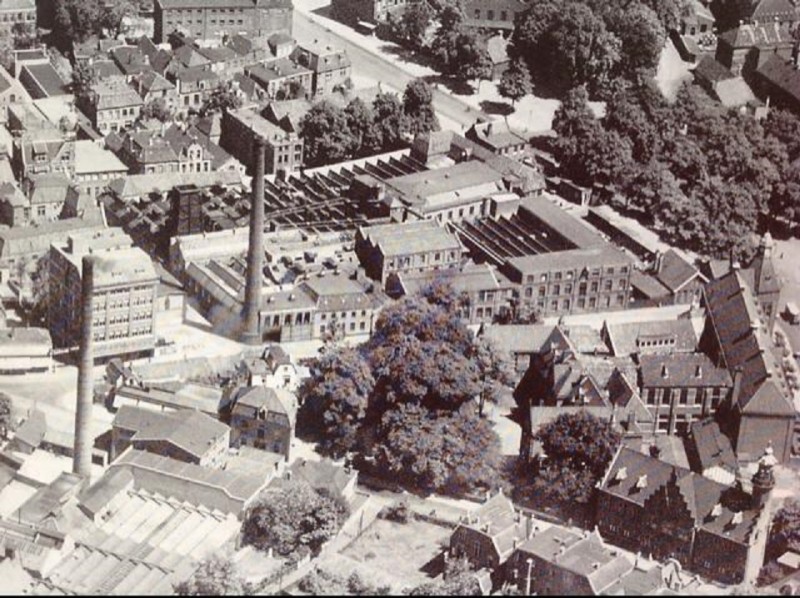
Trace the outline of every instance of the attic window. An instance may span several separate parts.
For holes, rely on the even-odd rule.
[[[647,475],[645,474],[639,477],[635,485],[636,489],[640,489],[639,490],[643,489],[647,487]]]
[[[736,525],[740,525],[743,521],[743,516],[742,512],[738,512],[733,515],[733,516],[731,520],[731,524],[735,526]]]
[[[621,481],[625,480],[628,476],[626,467],[621,467],[616,473],[615,478],[617,481]]]
[[[722,507],[721,503],[716,503],[712,510],[710,514],[712,518],[717,518],[721,516],[722,514]]]

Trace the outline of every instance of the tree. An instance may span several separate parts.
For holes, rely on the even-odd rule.
[[[532,81],[530,76],[530,72],[527,65],[522,58],[518,57],[510,61],[510,65],[502,74],[498,87],[498,91],[502,97],[510,99],[513,107],[517,101],[532,93]]]
[[[110,38],[115,39],[124,31],[124,20],[134,15],[138,12],[138,7],[129,0],[116,0],[112,3],[103,3],[100,14],[100,27],[106,29]]]
[[[298,79],[292,79],[282,85],[277,94],[277,100],[297,100],[305,97],[308,95],[308,91]]]
[[[380,146],[382,150],[387,151],[400,148],[405,145],[405,136],[408,129],[408,125],[402,105],[396,93],[384,92],[378,94],[373,101],[372,107],[374,118],[376,138],[380,140]]]
[[[15,23],[12,27],[13,44],[14,48],[18,50],[31,48],[39,44],[39,37],[36,28],[32,23],[21,22],[19,23]]]
[[[261,550],[272,549],[281,556],[299,558],[308,553],[316,556],[324,543],[336,535],[346,519],[348,514],[347,506],[339,499],[328,496],[315,490],[305,483],[296,481],[287,483],[278,489],[268,491],[247,513],[242,530],[244,543]]]
[[[351,153],[356,156],[372,155],[380,150],[380,135],[376,128],[374,115],[370,107],[362,100],[356,97],[349,102],[345,109],[345,116],[348,129],[352,138],[352,146]]]
[[[174,590],[177,595],[186,596],[227,596],[244,595],[248,593],[247,582],[240,574],[235,564],[228,558],[213,555],[201,561],[198,567],[189,579],[175,585]]]
[[[12,424],[12,400],[7,394],[0,392],[0,437],[6,438],[9,430]]]
[[[101,8],[99,0],[54,0],[53,7],[54,22],[53,35],[57,46],[72,56],[73,43],[82,42],[94,34],[99,33],[102,27]]]
[[[666,38],[666,31],[658,15],[653,9],[638,1],[634,1],[627,5],[624,10],[610,10],[605,13],[605,20],[610,31],[620,39],[621,47],[621,58],[618,64],[628,77],[633,78],[639,69],[654,73],[659,61]]]
[[[585,84],[590,93],[595,94],[606,86],[621,57],[621,43],[618,37],[608,30],[603,19],[597,16],[586,4],[579,2],[557,2],[553,0],[544,0],[532,4],[529,9],[517,15],[509,49],[510,59],[523,58],[527,61],[536,86],[549,90],[558,97],[577,85]]]
[[[217,86],[203,103],[199,111],[201,116],[203,117],[216,113],[224,113],[230,110],[238,109],[242,105],[243,101],[239,91],[229,82],[221,83]]]
[[[347,125],[347,119],[344,111],[327,100],[323,100],[313,105],[300,122],[301,135],[305,140],[304,152],[306,164],[313,167],[342,161],[348,158],[353,148],[353,137]]]
[[[316,567],[313,571],[301,579],[298,585],[299,589],[309,595],[338,595],[367,596],[383,596],[391,593],[391,587],[376,587],[366,581],[355,571],[346,578],[343,576],[318,567]]]
[[[772,521],[767,549],[767,558],[772,559],[777,558],[789,550],[800,551],[800,500],[793,498],[788,498],[781,509],[776,512]]]
[[[412,135],[426,132],[439,130],[439,124],[433,106],[433,94],[431,86],[422,79],[413,79],[405,88],[403,99],[403,110],[406,116],[409,130]]]
[[[480,488],[491,488],[496,482],[500,459],[500,441],[490,422],[475,415],[474,408],[469,404],[454,412],[429,410],[420,405],[406,403],[386,412],[381,424],[381,441],[375,449],[375,458],[379,469],[392,477],[421,489],[456,494]]]
[[[472,29],[466,29],[458,34],[454,39],[451,59],[448,65],[450,73],[457,79],[464,82],[474,80],[480,81],[491,78],[492,64],[485,39]]]
[[[415,596],[482,596],[483,592],[476,576],[468,560],[464,557],[448,560],[442,580],[423,583],[410,591],[408,595]]]
[[[320,447],[324,452],[336,458],[342,458],[346,453],[358,449],[358,430],[366,415],[369,398],[374,388],[375,382],[367,362],[357,350],[350,348],[343,348],[327,353],[319,359],[308,382],[304,385],[302,395],[304,401],[298,417],[321,428],[322,436]]]
[[[427,0],[420,0],[408,5],[399,19],[392,20],[392,30],[396,38],[401,42],[416,50],[420,50],[424,47],[428,30],[431,26],[435,12]]]
[[[48,254],[43,254],[33,263],[26,261],[19,262],[17,266],[17,277],[20,287],[20,306],[23,317],[28,325],[39,326],[47,326],[47,321],[50,295],[49,290],[49,259]]]
[[[97,82],[97,77],[96,72],[93,66],[87,62],[79,62],[74,65],[72,75],[72,92],[75,96],[78,103],[83,104],[90,102],[94,94],[93,89]]]
[[[174,115],[174,110],[169,106],[164,98],[160,97],[152,98],[152,99],[143,106],[140,113],[140,118],[145,119],[155,119],[165,123],[172,122]]]
[[[552,421],[544,425],[534,434],[534,438],[540,443],[547,459],[546,467],[535,482],[548,494],[562,500],[576,500],[584,503],[589,497],[594,484],[600,479],[621,441],[621,435],[611,427],[609,423],[585,411],[579,411],[574,413],[562,414]]]

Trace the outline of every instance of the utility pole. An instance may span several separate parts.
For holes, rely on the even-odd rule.
[[[526,595],[529,596],[531,595],[531,583],[532,579],[533,559],[529,557],[526,562],[528,566],[527,570],[526,585]]]

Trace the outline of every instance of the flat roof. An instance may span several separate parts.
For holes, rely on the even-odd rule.
[[[487,184],[502,181],[503,175],[483,162],[471,160],[443,168],[422,171],[389,179],[385,181],[387,185],[393,188],[410,200],[424,200],[432,196],[453,192]]]

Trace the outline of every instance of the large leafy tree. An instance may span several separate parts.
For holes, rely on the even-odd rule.
[[[348,514],[347,506],[338,498],[331,497],[317,491],[304,482],[290,482],[278,489],[268,491],[248,512],[243,523],[242,530],[244,542],[261,550],[267,550],[271,548],[278,554],[286,557],[301,558],[306,554],[316,555],[324,543],[336,535],[343,524]]]
[[[93,35],[99,33],[103,27],[102,10],[99,0],[54,0],[53,7],[54,22],[53,35],[57,46],[61,49],[71,53],[74,42],[82,42]]]
[[[366,581],[355,571],[346,577],[322,568],[317,568],[300,580],[298,585],[299,589],[309,595],[368,596],[385,596],[391,592],[391,587],[376,587]]]
[[[578,85],[585,84],[590,93],[596,93],[605,88],[621,58],[621,40],[607,29],[604,21],[582,2],[557,2],[553,0],[542,0],[533,3],[528,10],[518,13],[508,53],[512,59],[522,57],[527,61],[537,87],[551,92],[557,96]]]
[[[239,572],[235,564],[229,558],[213,555],[200,562],[198,567],[188,579],[175,585],[174,590],[177,595],[184,596],[240,596],[248,593],[248,584]]]
[[[384,92],[378,94],[373,101],[372,107],[374,118],[376,138],[380,140],[380,147],[385,151],[397,149],[405,145],[405,136],[409,127],[401,102],[396,93]]]
[[[140,117],[144,119],[156,119],[164,123],[172,121],[174,115],[174,111],[167,103],[163,97],[157,97],[152,99],[141,108]]]
[[[531,94],[533,90],[533,86],[528,66],[521,57],[517,57],[511,60],[509,66],[502,74],[498,87],[498,91],[502,97],[510,99],[513,107],[515,103],[527,95]]]
[[[789,550],[800,551],[800,500],[790,497],[776,513],[772,521],[767,551],[769,556],[773,558],[778,557]]]
[[[86,103],[90,102],[94,93],[93,88],[97,81],[97,77],[96,72],[93,66],[87,62],[79,62],[75,64],[72,73],[72,91],[79,103]]]
[[[435,14],[435,12],[427,0],[421,0],[411,3],[407,6],[400,18],[392,21],[392,27],[394,34],[398,40],[416,50],[421,50],[425,46],[427,33],[432,24]]]
[[[345,108],[345,114],[348,128],[352,137],[353,153],[358,156],[371,155],[381,150],[381,141],[379,132],[377,129],[373,112],[369,105],[359,98],[353,98]]]
[[[0,437],[5,438],[7,435],[12,422],[12,400],[7,394],[0,392]]]
[[[431,86],[422,79],[415,79],[406,86],[403,97],[403,109],[406,116],[410,133],[414,135],[421,133],[438,130],[440,127],[433,106],[433,92]]]
[[[619,67],[629,76],[635,76],[637,70],[642,69],[655,73],[666,38],[666,30],[658,15],[652,8],[638,1],[633,1],[623,10],[610,10],[605,13],[605,19],[609,29],[613,33],[619,38],[621,45],[621,56]]]
[[[115,38],[124,32],[124,20],[136,14],[139,9],[137,5],[130,0],[114,0],[114,2],[107,2],[103,4],[100,10],[100,26],[106,30],[110,38]]]
[[[480,378],[481,388],[479,396],[479,415],[483,414],[485,402],[497,403],[502,392],[510,387],[515,381],[513,370],[510,366],[511,359],[509,355],[503,351],[489,338],[482,336],[474,343],[469,357],[477,366]]]
[[[382,434],[384,441],[376,448],[375,455],[379,467],[391,475],[426,490],[445,492],[450,494],[462,492],[479,486],[492,487],[496,482],[500,450],[498,437],[488,420],[476,417],[472,406],[466,405],[457,411],[443,412],[429,410],[419,405],[403,404],[385,413],[382,423]]]
[[[542,445],[542,449],[547,458],[547,464],[534,483],[545,493],[561,500],[572,499],[584,502],[590,497],[593,485],[603,474],[622,438],[608,423],[585,411],[578,412],[559,415],[556,419],[544,425],[535,433],[534,438]]]
[[[315,104],[300,121],[301,134],[305,141],[304,151],[306,164],[313,167],[342,161],[348,158],[353,145],[352,136],[347,124],[347,119],[344,111],[327,100],[324,100]]]
[[[336,458],[341,458],[348,452],[358,448],[358,430],[366,415],[369,398],[373,391],[375,383],[368,363],[357,350],[350,348],[343,348],[327,353],[319,359],[314,368],[312,376],[303,388],[303,405],[299,415],[305,422],[306,427],[319,426],[322,438],[320,449]]]
[[[243,101],[241,96],[231,83],[220,83],[211,93],[201,106],[200,111],[200,116],[205,116],[216,113],[224,112],[237,109],[242,106]]]
[[[442,579],[424,583],[412,589],[408,594],[412,596],[480,596],[484,595],[474,571],[466,558],[448,559]]]

